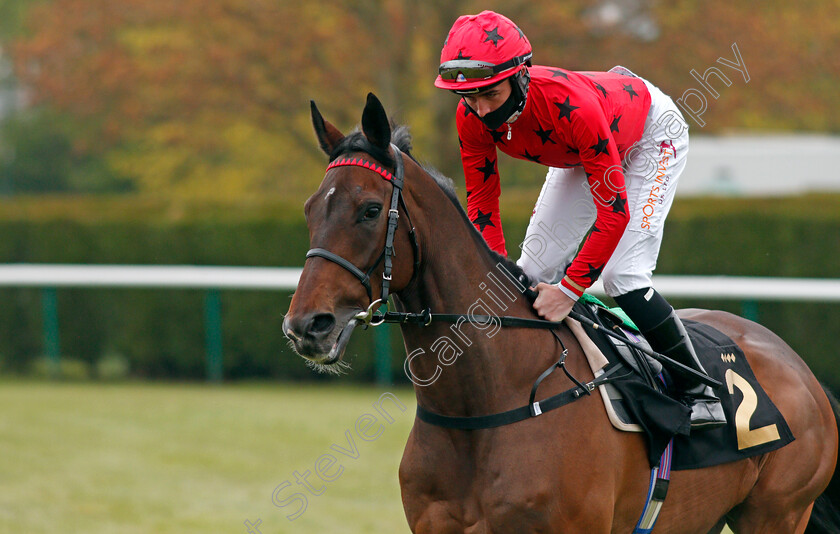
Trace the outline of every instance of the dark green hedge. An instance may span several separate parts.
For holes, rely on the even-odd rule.
[[[176,264],[254,266],[300,266],[308,248],[308,234],[300,206],[276,205],[176,206],[164,202],[136,205],[122,198],[110,202],[99,199],[68,199],[47,201],[40,209],[36,200],[10,205],[0,216],[0,263]],[[160,378],[205,378],[204,292],[200,290],[91,289],[61,289],[57,290],[62,358],[85,361],[92,369],[101,358],[117,355],[129,360],[133,376]],[[229,290],[221,291],[224,374],[225,378],[261,378],[320,379],[290,350],[281,332],[282,317],[288,307],[291,292]],[[0,370],[26,373],[43,354],[41,292],[37,289],[0,288]],[[374,380],[372,336],[356,335],[347,350],[353,365],[352,377],[361,380]],[[399,356],[401,348],[399,336],[392,336],[393,352]],[[394,373],[401,372],[401,361],[394,361]]]
[[[265,202],[231,205],[181,205],[122,197],[118,199],[66,199],[7,203],[0,217],[0,262],[300,266],[308,246],[308,236],[299,203]],[[787,276],[840,278],[840,197],[820,196],[744,201],[728,199],[679,200],[669,220],[657,272],[664,274]],[[58,294],[62,356],[94,364],[102,358],[117,355],[129,360],[133,376],[161,378],[204,378],[205,372],[204,292],[195,290],[61,289]],[[225,378],[255,378],[318,379],[289,348],[281,332],[282,317],[291,296],[285,292],[221,291]],[[829,384],[840,386],[832,335],[840,321],[840,308],[835,304],[779,303],[758,303],[758,320],[785,338]],[[25,373],[43,352],[40,290],[15,288],[0,290],[0,369]],[[354,368],[346,379],[371,380],[375,377],[373,338],[369,332],[358,332],[348,348]],[[523,236],[528,219],[508,216],[504,224],[511,251]],[[396,380],[402,380],[402,343],[396,327],[389,338],[393,351],[392,371]],[[677,307],[711,307],[742,313],[740,302],[679,301]],[[502,213],[531,213],[513,201]]]

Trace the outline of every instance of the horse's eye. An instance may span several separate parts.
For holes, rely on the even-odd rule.
[[[378,217],[381,211],[381,206],[372,206],[367,208],[364,214],[363,220],[372,220]]]

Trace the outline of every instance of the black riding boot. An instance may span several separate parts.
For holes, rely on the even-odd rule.
[[[677,395],[688,401],[692,409],[691,420],[691,426],[699,430],[715,428],[727,424],[720,400],[714,393],[711,387],[698,382],[689,376],[681,373],[676,369],[669,369]],[[682,322],[672,309],[670,315],[658,325],[648,331],[643,332],[653,349],[692,369],[707,375],[696,354],[692,343]]]

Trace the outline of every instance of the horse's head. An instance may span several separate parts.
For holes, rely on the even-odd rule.
[[[410,219],[397,226],[398,217],[407,218],[405,201],[400,198],[403,178],[407,167],[411,173],[420,168],[391,144],[391,127],[383,107],[375,95],[369,94],[362,118],[362,130],[345,137],[336,127],[324,120],[313,101],[312,106],[313,125],[321,147],[330,157],[331,162],[319,189],[305,203],[305,215],[310,234],[310,250],[283,326],[283,332],[290,339],[298,353],[325,370],[334,369],[333,365],[339,363],[359,313],[368,310],[377,299],[385,300],[389,291],[397,291],[409,284],[413,276],[418,253],[410,227]]]

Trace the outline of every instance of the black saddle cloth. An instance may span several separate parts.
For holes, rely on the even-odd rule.
[[[781,448],[795,439],[781,414],[758,382],[742,350],[727,336],[709,325],[685,319],[684,323],[700,360],[710,376],[724,384],[715,391],[721,400],[728,424],[715,429],[690,431],[690,408],[654,388],[654,381],[659,380],[646,370],[646,360],[639,350],[631,349],[633,356],[641,365],[642,373],[630,372],[630,367],[619,354],[612,339],[597,330],[584,326],[586,332],[610,362],[607,369],[617,365],[626,367],[628,372],[618,372],[624,377],[612,383],[624,398],[625,409],[643,429],[647,439],[650,465],[657,465],[663,451],[673,436],[675,442],[672,469],[679,470],[701,468],[739,460]],[[605,328],[612,329],[616,324],[609,312],[595,305],[579,303],[575,309]],[[666,370],[664,380],[670,381]]]

